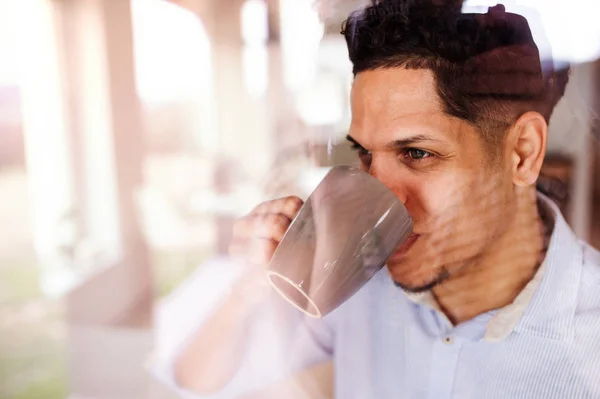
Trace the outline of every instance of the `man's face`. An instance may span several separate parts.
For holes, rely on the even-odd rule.
[[[491,156],[476,128],[464,121],[444,114],[437,91],[433,74],[427,70],[409,70],[395,68],[362,72],[357,75],[352,88],[352,121],[348,137],[357,150],[362,168],[385,184],[406,206],[413,219],[414,234],[387,263],[393,281],[409,291],[421,291],[432,287],[437,282],[464,269],[495,244],[496,240],[506,229],[514,212],[514,191],[505,155]]]

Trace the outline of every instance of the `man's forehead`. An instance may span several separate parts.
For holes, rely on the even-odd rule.
[[[440,113],[441,109],[433,74],[430,70],[420,69],[388,68],[365,71],[357,74],[352,89],[352,111],[354,116],[361,117],[394,118],[409,117],[414,115]]]
[[[444,136],[456,131],[456,120],[442,111],[436,89],[433,74],[428,70],[409,70],[400,68],[366,71],[359,73],[354,82],[352,94],[352,122],[350,132],[355,139],[384,141],[390,139],[402,139],[411,135]]]

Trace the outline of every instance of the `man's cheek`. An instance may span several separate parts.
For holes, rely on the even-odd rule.
[[[454,218],[457,213],[456,207],[453,203],[452,198],[445,196],[426,195],[418,202],[409,200],[407,203],[407,209],[413,220],[415,231],[420,234],[432,233],[439,230]]]
[[[477,246],[481,238],[485,236],[486,223],[480,223],[481,220],[471,218],[466,209],[458,205],[447,208],[431,225],[431,232],[424,237],[423,246],[421,250],[423,258],[427,258],[427,262],[438,263],[456,262],[462,260],[463,256],[472,256],[472,249]]]

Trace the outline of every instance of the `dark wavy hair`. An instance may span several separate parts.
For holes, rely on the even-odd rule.
[[[548,122],[556,104],[564,94],[569,74],[568,69],[554,70],[551,62],[542,65],[537,47],[526,19],[519,15],[506,13],[502,5],[491,8],[487,14],[462,14],[460,1],[447,1],[440,5],[440,0],[382,0],[373,2],[372,6],[353,12],[343,24],[341,33],[345,36],[354,75],[363,71],[385,68],[430,69],[434,74],[440,99],[446,113],[469,122],[480,130],[487,142],[497,143],[504,131],[525,111],[538,111]]]
[[[569,77],[569,67],[555,69],[552,60],[542,62],[527,20],[523,16],[507,13],[502,5],[490,8],[487,14],[465,14],[461,12],[462,0],[373,0],[370,7],[353,12],[343,24],[342,31],[346,41],[354,75],[364,71],[385,68],[427,69],[433,72],[443,108],[446,113],[469,122],[478,130],[491,153],[498,155],[504,132],[526,111],[535,111],[541,114],[548,123],[556,104],[564,94]],[[536,187],[561,205],[568,200],[568,192],[563,182],[541,175]]]

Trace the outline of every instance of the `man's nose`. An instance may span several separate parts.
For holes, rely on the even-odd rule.
[[[395,194],[398,199],[404,204],[406,204],[407,198],[407,193],[406,186],[403,182],[399,168],[395,168],[390,165],[386,165],[386,163],[381,160],[376,160],[374,156],[367,173],[374,177],[382,183]]]

